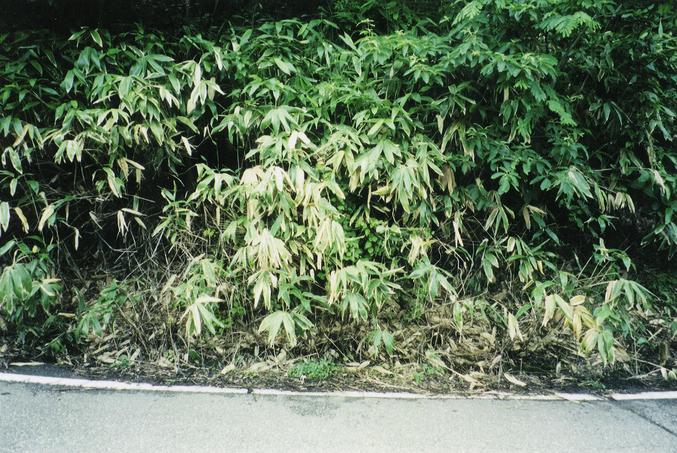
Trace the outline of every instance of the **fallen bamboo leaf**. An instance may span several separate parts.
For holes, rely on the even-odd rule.
[[[508,373],[504,373],[503,376],[511,383],[520,387],[526,387],[527,385],[526,383],[520,380]]]

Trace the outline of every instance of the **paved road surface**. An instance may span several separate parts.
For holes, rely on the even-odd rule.
[[[457,399],[439,400],[421,400],[300,396],[224,395],[92,390],[0,382],[0,452],[160,452],[164,451],[283,452],[358,452],[362,451],[405,452],[495,451],[500,452],[622,452],[677,452],[677,400],[572,402],[564,401]]]

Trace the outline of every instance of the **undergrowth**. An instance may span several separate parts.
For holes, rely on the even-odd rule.
[[[675,117],[677,93],[677,16],[672,5],[639,1],[476,1],[415,4],[336,1],[314,17],[209,26],[196,23],[178,30],[83,28],[63,37],[58,32],[23,30],[0,34],[0,234],[0,327],[6,339],[35,355],[70,356],[122,365],[141,360],[183,366],[232,362],[244,353],[253,357],[327,355],[337,362],[413,363],[454,376],[500,372],[518,367],[555,371],[580,366],[674,379],[677,301],[673,256],[677,242]],[[307,376],[328,373],[325,366],[305,364],[291,370]]]

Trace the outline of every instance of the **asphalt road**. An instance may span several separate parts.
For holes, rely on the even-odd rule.
[[[163,393],[159,392],[89,390],[27,384],[0,382],[0,452],[162,452],[166,451],[253,452],[358,452],[362,451],[405,452],[467,451],[562,452],[624,451],[641,452],[677,452],[677,400],[572,402],[566,401],[456,399],[425,400],[331,397]]]

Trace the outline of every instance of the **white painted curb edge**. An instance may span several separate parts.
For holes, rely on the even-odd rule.
[[[649,391],[651,392],[629,393],[612,393],[609,397],[614,400],[618,401],[631,400],[655,400],[668,399],[673,400],[677,399],[677,391]]]
[[[431,395],[401,392],[338,391],[332,392],[323,392],[311,391],[307,392],[269,389],[256,389],[221,387],[182,385],[156,385],[145,383],[134,383],[105,380],[94,380],[74,378],[67,378],[9,373],[0,373],[0,382],[32,384],[87,389],[93,389],[115,391],[140,391],[209,394],[251,394],[261,396],[331,397],[356,398],[403,399],[470,399],[515,400],[568,401],[599,401],[607,399],[593,394],[579,393],[567,393],[557,392],[550,394],[517,394],[505,392],[490,392],[466,395],[462,394]],[[666,391],[664,392],[617,393],[608,394],[609,399],[618,401],[629,400],[640,400],[677,399],[677,391]]]
[[[8,373],[0,373],[0,382],[5,382],[46,385],[90,389],[138,391],[181,392],[218,394],[244,394],[248,393],[248,389],[232,388],[222,388],[203,386],[193,386],[173,385],[169,386],[144,383],[133,383],[105,380],[95,380],[72,378],[66,378]]]

